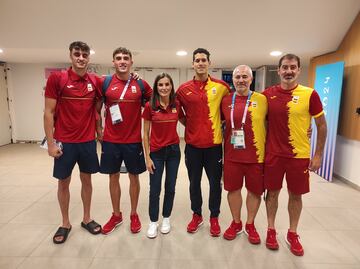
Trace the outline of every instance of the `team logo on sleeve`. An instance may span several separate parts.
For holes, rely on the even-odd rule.
[[[294,104],[298,104],[300,97],[298,96],[293,96],[292,101]]]
[[[88,83],[87,86],[87,90],[89,91],[93,91],[93,88],[91,83]]]
[[[131,86],[131,89],[132,93],[136,93],[137,91],[136,86]]]

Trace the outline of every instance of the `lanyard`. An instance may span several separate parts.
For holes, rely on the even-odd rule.
[[[246,117],[248,109],[250,102],[250,98],[252,94],[252,93],[249,89],[249,91],[246,103],[243,114],[241,125],[241,129],[243,129],[244,125],[245,125]],[[236,93],[235,91],[232,98],[231,113],[230,111],[231,128],[233,129],[235,128],[234,123],[234,111],[235,103]]]
[[[122,93],[120,97],[120,100],[123,100],[126,92],[129,86],[131,79],[131,75],[130,75],[128,80],[127,81],[127,82]]]

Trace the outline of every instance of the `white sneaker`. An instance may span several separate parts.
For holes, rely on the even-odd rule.
[[[160,230],[162,234],[166,234],[170,232],[171,227],[170,222],[170,218],[163,218],[162,224]]]
[[[147,231],[147,237],[150,238],[155,238],[157,236],[158,232],[158,223],[156,222],[150,222],[149,227]]]

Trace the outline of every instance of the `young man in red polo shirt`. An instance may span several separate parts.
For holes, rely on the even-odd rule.
[[[265,187],[268,191],[266,202],[268,225],[266,244],[267,248],[272,249],[278,249],[279,245],[276,238],[275,219],[278,206],[278,198],[282,185],[284,174],[286,178],[289,197],[288,208],[290,223],[286,239],[292,253],[298,256],[302,256],[304,252],[297,233],[297,229],[302,209],[302,195],[309,192],[309,171],[317,171],[321,165],[323,150],[326,138],[327,128],[321,101],[317,92],[313,89],[298,84],[297,80],[300,73],[300,61],[299,57],[293,54],[286,54],[279,61],[278,72],[281,81],[280,84],[267,89],[262,93],[267,97],[268,105],[268,129],[266,145],[265,169],[264,173]],[[317,128],[317,143],[314,156],[310,160],[310,141],[307,134],[311,123],[313,117]]]
[[[210,65],[210,54],[206,49],[198,48],[193,53],[193,66],[195,73],[195,77],[191,80],[181,85],[177,92],[177,98],[185,113],[186,117],[179,121],[185,125],[185,140],[186,144],[185,153],[185,161],[188,173],[190,184],[190,190],[191,208],[193,212],[193,217],[187,227],[188,233],[193,233],[197,231],[199,226],[203,224],[202,211],[201,178],[203,167],[208,177],[210,187],[209,194],[210,224],[210,234],[213,236],[220,236],[221,230],[218,221],[218,217],[220,212],[221,194],[222,160],[222,137],[220,108],[222,98],[230,93],[230,88],[226,83],[220,80],[210,77],[208,73],[208,69]]]
[[[130,73],[133,62],[131,52],[125,48],[121,47],[114,50],[113,55],[113,64],[115,68],[115,73],[112,77],[111,81],[105,92],[105,109],[106,113],[100,165],[100,173],[109,174],[109,185],[113,211],[112,215],[109,220],[104,226],[102,231],[104,235],[113,231],[116,227],[122,223],[122,213],[120,210],[120,200],[121,192],[119,180],[120,176],[120,168],[123,161],[129,173],[130,185],[129,189],[131,206],[130,219],[130,229],[132,233],[136,233],[140,231],[141,227],[141,223],[137,213],[137,208],[140,190],[139,175],[146,170],[142,145],[141,130],[141,107],[143,97],[147,100],[151,97],[152,90],[146,81],[142,80],[144,87],[144,93],[137,82]]]
[[[53,242],[57,244],[64,243],[72,227],[69,218],[69,204],[70,196],[69,187],[71,179],[71,175],[74,165],[78,163],[80,174],[80,178],[82,185],[81,194],[84,210],[83,220],[81,226],[93,234],[97,234],[101,232],[101,226],[91,219],[90,214],[90,210],[92,191],[91,174],[99,171],[99,165],[96,151],[95,130],[95,121],[100,110],[101,106],[101,92],[97,85],[95,76],[87,73],[90,55],[90,47],[84,42],[77,41],[70,44],[70,57],[72,65],[66,72],[55,72],[50,75],[47,82],[45,93],[44,127],[48,145],[48,154],[54,158],[54,165],[53,176],[58,179],[58,199],[62,216],[62,224],[57,231],[53,238]]]

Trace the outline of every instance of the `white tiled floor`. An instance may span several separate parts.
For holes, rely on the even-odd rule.
[[[71,188],[71,199],[70,212],[73,228],[66,243],[62,245],[52,244],[52,237],[59,224],[60,216],[56,196],[57,181],[51,178],[52,168],[52,160],[35,144],[17,144],[0,147],[0,268],[133,268],[188,268],[282,268],[321,269],[360,268],[360,193],[339,181],[328,183],[313,174],[311,182],[311,193],[304,197],[304,206],[299,231],[306,254],[302,257],[295,257],[288,250],[284,238],[288,226],[287,195],[285,190],[281,193],[277,222],[280,245],[279,251],[270,251],[265,248],[266,214],[263,202],[255,222],[263,241],[261,245],[250,245],[243,233],[233,241],[226,241],[222,237],[214,238],[209,236],[208,212],[207,207],[208,187],[207,178],[203,178],[203,190],[204,202],[203,211],[205,222],[198,233],[191,235],[186,232],[186,226],[191,217],[187,174],[182,157],[179,173],[172,219],[172,232],[167,235],[160,235],[155,239],[150,240],[146,236],[148,221],[148,177],[146,173],[141,175],[141,192],[139,206],[139,213],[144,227],[139,234],[134,235],[129,232],[129,212],[128,179],[126,175],[121,176],[122,193],[121,206],[125,218],[123,224],[109,236],[98,235],[94,237],[79,226],[82,216],[82,207],[80,195],[80,185],[77,168],[74,170]],[[92,203],[92,217],[102,225],[111,214],[107,175],[95,174],[93,178],[94,191]],[[226,200],[226,192],[223,192],[220,221],[223,232],[231,221],[231,217]]]

